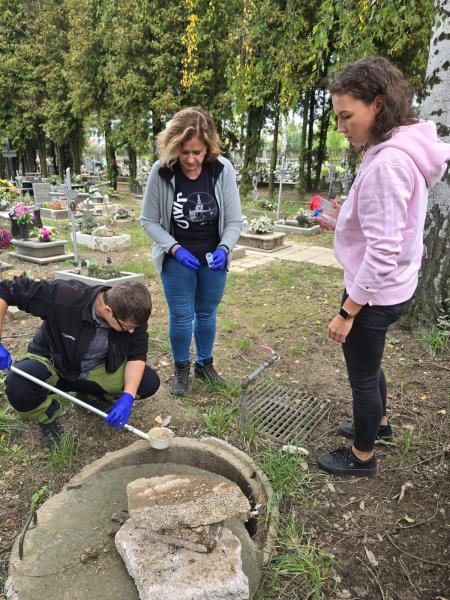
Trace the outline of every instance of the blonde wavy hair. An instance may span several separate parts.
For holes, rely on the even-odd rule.
[[[220,154],[220,148],[221,142],[216,130],[213,120],[209,113],[201,107],[188,107],[177,112],[169,122],[164,130],[157,135],[157,149],[162,165],[171,168],[177,162],[181,149],[183,143],[190,140],[195,137],[205,143],[207,150],[205,158],[206,162],[213,162]]]

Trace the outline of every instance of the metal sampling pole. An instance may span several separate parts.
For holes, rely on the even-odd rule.
[[[246,420],[247,414],[247,391],[249,386],[256,378],[256,377],[272,364],[280,357],[275,351],[269,348],[272,354],[259,366],[248,376],[241,381],[240,411],[240,429],[242,433],[245,429]]]
[[[100,410],[59,389],[21,370],[14,366],[11,366],[9,370],[25,378],[42,387],[67,399],[73,403],[101,417],[106,418],[107,414]],[[148,434],[126,423],[123,428],[133,433],[139,437],[149,442]]]

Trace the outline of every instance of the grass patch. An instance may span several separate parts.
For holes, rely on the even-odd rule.
[[[422,338],[425,345],[428,351],[431,356],[435,356],[443,353],[450,349],[449,342],[449,331],[437,325],[433,325],[433,326],[423,331]]]
[[[262,469],[267,475],[276,494],[279,500],[283,497],[291,495],[306,496],[306,486],[309,476],[302,471],[301,464],[305,459],[299,454],[291,454],[288,452],[283,452],[279,449],[269,444],[269,447],[258,457],[258,461]]]
[[[305,352],[304,345],[299,343],[295,343],[292,347],[291,350],[293,354],[298,355],[302,354]]]
[[[149,256],[143,256],[137,259],[130,260],[123,263],[118,267],[122,271],[127,271],[135,273],[143,273],[146,277],[151,278],[155,278],[157,274],[155,268],[153,264],[149,254]]]
[[[249,352],[250,348],[251,350],[252,343],[250,340],[246,339],[241,339],[243,340],[238,340],[236,343],[237,347],[243,352]]]
[[[236,426],[238,415],[238,410],[233,404],[227,404],[223,405],[218,402],[216,402],[207,408],[206,412],[202,414],[202,419],[207,429],[207,433],[219,438],[224,438],[226,434]]]
[[[149,255],[152,242],[139,223],[137,224],[126,228],[127,232],[131,237],[131,249],[136,250],[143,248],[147,248]]]
[[[61,471],[74,465],[76,461],[76,456],[75,445],[73,437],[65,433],[61,438],[58,446],[48,454],[48,462],[49,468],[53,471]]]
[[[412,432],[408,431],[408,432],[401,434],[400,436],[396,435],[395,437],[395,441],[400,449],[400,463],[403,465],[405,462],[411,465],[414,461],[414,454],[420,450],[428,446],[431,442],[414,438]]]
[[[265,572],[261,588],[256,596],[256,600],[268,600],[272,598],[283,598],[309,600],[321,600],[330,586],[332,570],[339,565],[333,555],[320,548],[315,542],[312,535],[306,532],[305,528],[299,525],[293,514],[286,519],[281,520],[275,552],[271,562]]]
[[[22,447],[17,444],[14,444],[10,447],[2,444],[2,440],[0,438],[0,458],[4,457],[3,458],[7,461],[8,465],[18,465],[26,466],[31,464],[33,460],[32,456],[25,451]],[[0,473],[4,469],[0,466]]]
[[[237,322],[232,320],[233,319],[222,319],[220,323],[220,328],[224,331],[228,333],[230,333],[234,331],[238,326]]]
[[[13,435],[19,432],[23,429],[23,424],[7,407],[6,409],[0,408],[0,436],[5,435]]]

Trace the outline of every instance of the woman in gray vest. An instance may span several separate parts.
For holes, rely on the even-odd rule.
[[[213,367],[213,349],[215,337],[217,308],[223,295],[231,253],[239,237],[242,221],[239,195],[234,168],[230,162],[220,155],[220,140],[211,116],[201,107],[190,107],[177,112],[157,140],[159,158],[152,167],[145,190],[141,220],[142,227],[154,242],[152,256],[155,265],[161,276],[170,315],[169,336],[175,365],[171,393],[175,395],[183,395],[187,392],[190,366],[190,348],[193,331],[195,342],[195,376],[219,384],[225,383]]]

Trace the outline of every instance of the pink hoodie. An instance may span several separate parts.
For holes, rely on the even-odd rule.
[[[427,207],[428,189],[441,178],[450,159],[450,145],[438,140],[435,122],[425,121],[412,125],[399,127],[391,139],[369,148],[348,196],[341,209],[336,226],[334,245],[335,256],[343,267],[346,290],[351,298],[360,305],[392,305],[408,300],[413,294],[417,285],[423,250],[423,233]]]

